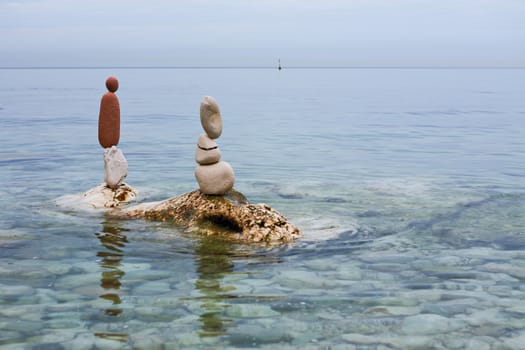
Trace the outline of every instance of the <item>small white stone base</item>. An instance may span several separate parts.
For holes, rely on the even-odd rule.
[[[104,157],[104,181],[108,187],[114,190],[118,188],[122,184],[123,180],[127,177],[128,173],[128,163],[121,150],[115,146],[110,147],[104,149],[103,159]]]

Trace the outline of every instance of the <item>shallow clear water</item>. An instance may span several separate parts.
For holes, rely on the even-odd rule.
[[[365,69],[274,70],[220,69],[0,69],[0,347],[7,349],[177,348],[484,349],[516,349],[525,344],[525,99],[525,70]],[[269,203],[301,228],[306,236],[293,244],[280,247],[235,246],[212,239],[188,235],[167,224],[143,221],[116,221],[99,212],[57,208],[56,198],[85,191],[103,181],[102,151],[97,140],[98,108],[108,75],[118,76],[122,123],[120,147],[128,159],[130,171],[127,182],[141,191],[139,201],[160,200],[195,189],[193,149],[201,130],[198,114],[201,96],[212,95],[219,101],[224,121],[224,133],[218,141],[223,157],[236,170],[236,187],[252,201]]]

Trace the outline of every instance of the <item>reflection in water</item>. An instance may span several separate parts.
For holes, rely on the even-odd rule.
[[[231,324],[232,320],[224,317],[223,313],[227,305],[222,302],[229,297],[226,293],[235,289],[233,287],[221,286],[222,279],[227,274],[233,271],[233,263],[231,259],[231,243],[221,241],[215,237],[206,237],[201,237],[196,249],[196,257],[197,271],[199,276],[196,282],[196,288],[204,295],[201,307],[204,310],[200,317],[201,325],[201,331],[200,336],[204,337],[209,336],[219,336],[227,334],[227,329]]]
[[[123,258],[123,249],[128,241],[126,236],[119,234],[123,231],[128,231],[118,226],[117,222],[103,222],[103,233],[97,233],[97,236],[105,249],[98,252],[97,256],[101,258],[100,265],[104,270],[101,277],[101,287],[107,292],[99,296],[100,298],[111,301],[113,306],[104,311],[106,315],[113,316],[118,316],[122,313],[122,309],[114,305],[118,305],[122,302],[118,293],[121,286],[121,279],[126,273],[120,269],[121,262]]]

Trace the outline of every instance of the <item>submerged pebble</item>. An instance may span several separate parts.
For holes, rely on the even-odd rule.
[[[270,307],[266,305],[248,304],[235,304],[228,307],[226,311],[226,314],[231,317],[250,318],[257,318],[276,317],[281,316],[279,312],[275,311]]]
[[[446,333],[456,330],[462,327],[462,323],[456,320],[452,320],[443,316],[432,314],[423,314],[419,315],[409,316],[403,320],[401,331],[406,334],[424,335]]]
[[[133,289],[133,295],[160,295],[169,292],[171,288],[169,283],[162,281],[152,281],[150,282],[146,282],[139,285]]]

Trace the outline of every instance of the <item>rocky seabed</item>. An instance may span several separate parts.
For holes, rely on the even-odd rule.
[[[308,349],[483,349],[492,350],[525,349],[525,253],[520,251],[504,251],[487,248],[468,248],[447,253],[434,251],[400,252],[396,249],[361,252],[352,257],[338,255],[312,259],[290,258],[290,264],[275,265],[273,271],[227,273],[211,276],[180,271],[163,270],[147,263],[124,263],[118,268],[125,272],[121,289],[115,292],[121,300],[119,305],[99,297],[112,292],[100,286],[101,274],[108,271],[95,262],[73,261],[42,263],[39,270],[34,270],[34,261],[19,261],[17,276],[32,281],[34,287],[15,285],[0,283],[0,343],[3,349],[63,348],[68,349],[162,349],[230,347],[242,348],[256,346],[262,348],[294,349],[298,346]],[[206,336],[205,317],[222,325],[220,334]],[[4,265],[0,270],[0,279],[8,282],[14,272]],[[109,314],[116,311],[121,313],[116,317]]]

